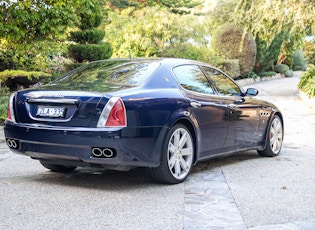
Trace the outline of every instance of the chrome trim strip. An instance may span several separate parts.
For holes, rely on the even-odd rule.
[[[57,98],[59,99],[55,99],[49,98],[51,99],[37,98],[32,98],[25,100],[30,103],[48,103],[65,104],[79,104],[80,102],[80,100],[76,99],[63,99]]]

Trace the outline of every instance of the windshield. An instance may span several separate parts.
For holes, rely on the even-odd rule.
[[[108,60],[106,61],[102,61],[90,63],[83,66],[52,82],[44,88],[57,88],[57,86],[59,90],[76,90],[91,91],[108,92],[108,91],[124,89],[133,87],[140,86],[147,80],[158,67],[160,65],[157,61],[147,60],[134,61],[130,60]]]

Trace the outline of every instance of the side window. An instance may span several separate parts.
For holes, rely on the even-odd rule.
[[[221,72],[217,70],[207,67],[203,67],[207,74],[207,76],[214,85],[216,88],[219,94],[222,95],[235,96],[235,95],[239,96],[241,95],[241,91],[238,85],[237,85],[227,76]]]
[[[189,90],[201,93],[210,94],[214,94],[214,92],[210,85],[208,80],[204,74],[198,66],[192,65],[182,65],[184,66],[179,66],[174,68],[173,71],[178,80],[182,87],[188,90]]]

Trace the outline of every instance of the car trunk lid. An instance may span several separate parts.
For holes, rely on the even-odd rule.
[[[20,123],[39,124],[57,126],[82,127],[90,127],[92,121],[96,122],[99,116],[98,110],[100,112],[102,108],[97,108],[98,105],[103,95],[101,93],[76,91],[23,91],[18,93],[17,93],[15,101],[15,113],[16,121]],[[102,100],[104,105],[107,100],[105,96]]]

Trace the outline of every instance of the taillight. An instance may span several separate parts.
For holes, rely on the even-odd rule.
[[[98,122],[97,127],[125,127],[127,126],[127,122],[126,111],[124,104],[121,98],[117,97],[112,97],[107,103],[104,108],[102,112]]]
[[[10,98],[8,102],[7,115],[7,120],[9,120],[13,122],[15,122],[15,118],[13,108],[13,103],[15,95],[16,94],[12,94],[11,93]]]

